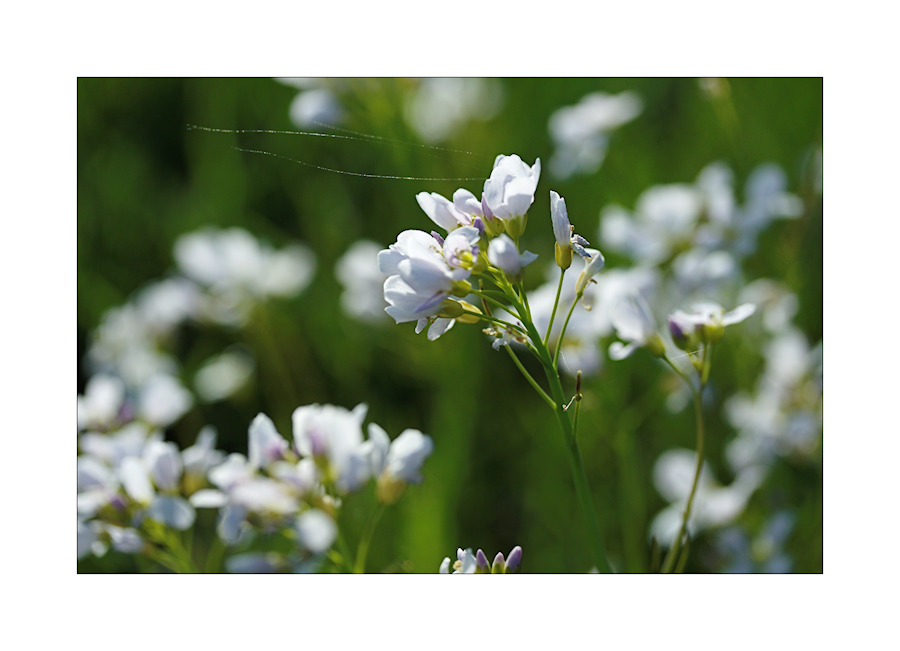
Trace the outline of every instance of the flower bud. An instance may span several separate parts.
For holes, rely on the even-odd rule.
[[[478,323],[481,319],[482,313],[480,309],[473,305],[465,301],[459,301],[458,304],[462,307],[464,311],[462,315],[456,317],[457,322],[467,324],[473,324]]]
[[[648,339],[645,345],[646,349],[653,355],[660,358],[665,357],[665,346],[662,340],[658,334],[654,334],[650,339]]]
[[[679,310],[669,316],[667,320],[669,329],[675,345],[682,350],[690,352],[696,349],[698,342],[696,322],[690,316]]]
[[[476,553],[476,565],[475,574],[490,573],[491,569],[491,565],[483,551],[479,548]]]
[[[558,242],[554,244],[555,250],[555,256],[556,262],[561,269],[566,270],[571,266],[573,256],[573,252],[571,246],[562,247]]]
[[[451,294],[460,298],[467,296],[471,291],[472,287],[470,282],[466,280],[458,280],[452,282]]]
[[[456,318],[464,314],[464,308],[459,301],[457,301],[450,299],[445,299],[440,305],[440,310],[437,315],[437,316],[445,318]]]
[[[511,573],[517,571],[521,563],[522,557],[522,547],[517,545],[511,551],[506,562],[505,573]]]
[[[506,231],[513,240],[518,241],[519,237],[524,233],[527,220],[527,214],[513,217],[505,220],[505,227]]]
[[[407,483],[401,479],[395,477],[391,475],[383,474],[377,479],[376,496],[380,503],[384,505],[390,505],[396,502],[405,490]]]

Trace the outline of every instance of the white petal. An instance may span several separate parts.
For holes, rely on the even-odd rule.
[[[314,553],[320,553],[325,551],[331,546],[337,535],[337,527],[333,519],[322,511],[317,509],[311,509],[298,516],[296,526],[300,542],[308,549]]]

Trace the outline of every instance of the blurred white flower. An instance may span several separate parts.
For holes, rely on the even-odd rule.
[[[311,251],[299,243],[290,244],[278,252],[261,243],[247,231],[237,228],[224,229],[207,228],[180,236],[175,244],[174,254],[179,267],[184,274],[206,289],[206,293],[200,307],[205,316],[225,325],[239,326],[245,323],[255,302],[274,296],[286,297],[295,295],[304,289],[311,280],[315,266],[315,258]]]
[[[799,330],[789,327],[765,346],[765,367],[757,382],[754,394],[743,392],[729,398],[725,405],[727,419],[738,431],[738,435],[728,446],[726,452],[730,465],[736,470],[755,464],[768,464],[777,456],[799,455],[803,457],[813,456],[821,444],[822,430],[822,386],[821,377],[822,351],[821,344],[811,349],[805,337]]]
[[[194,378],[194,386],[201,399],[208,402],[212,402],[225,399],[234,394],[244,386],[252,374],[255,367],[254,359],[243,348],[235,347],[209,358],[205,361],[198,370]]]
[[[434,143],[448,139],[471,119],[486,120],[494,116],[502,104],[502,86],[498,80],[473,78],[426,78],[419,81],[416,89],[408,99],[405,108],[406,120],[422,140],[429,143]]]
[[[298,93],[293,100],[289,108],[289,117],[294,124],[302,129],[321,123],[330,124],[339,124],[343,118],[343,113],[339,101],[330,90],[323,88],[317,88]]]
[[[310,509],[300,514],[296,521],[296,528],[301,544],[315,554],[321,553],[327,550],[337,537],[338,528],[333,519],[323,511],[316,509]]]
[[[263,413],[259,413],[250,424],[248,431],[248,453],[249,465],[251,469],[267,468],[271,463],[284,457],[284,453],[289,447],[289,443],[277,431],[271,419]]]
[[[362,424],[367,411],[366,405],[360,404],[351,411],[339,406],[314,404],[298,407],[292,414],[293,433],[295,450],[302,456],[322,459],[327,465],[326,481],[332,482],[341,493],[354,491],[370,477],[370,467],[367,447],[363,445]]]
[[[344,288],[341,298],[341,305],[345,313],[352,318],[373,322],[384,320],[386,303],[383,294],[383,287],[386,276],[380,270],[378,264],[378,254],[384,248],[373,241],[357,240],[338,261],[335,268],[337,278]]]
[[[100,373],[93,376],[86,383],[84,396],[78,396],[77,403],[77,418],[79,430],[87,429],[104,430],[109,429],[117,423],[125,398],[125,385],[120,379],[114,376]]]
[[[634,215],[617,206],[605,208],[601,214],[600,236],[605,246],[625,254],[643,266],[653,266],[668,259],[677,248],[690,241],[695,226],[701,214],[702,196],[695,187],[685,184],[656,185],[644,191],[637,200]]]
[[[407,483],[417,484],[422,482],[421,466],[434,449],[432,439],[418,430],[410,429],[404,430],[392,443],[384,430],[378,424],[370,423],[368,427],[369,438],[365,445],[369,457],[371,473],[377,480],[377,495],[380,502],[388,504],[394,503],[399,497]]]
[[[140,309],[132,303],[128,303],[123,306],[111,309],[104,313],[100,323],[92,334],[88,357],[94,370],[115,375],[121,378],[129,388],[139,387],[151,377],[159,373],[175,374],[179,366],[172,356],[158,350],[157,333],[153,330]]]
[[[654,341],[659,341],[653,352],[658,355],[665,352],[664,347],[658,336],[656,323],[649,306],[640,294],[634,294],[625,299],[621,300],[611,312],[611,321],[618,337],[628,343],[614,342],[609,347],[609,357],[614,360],[620,360],[630,356],[633,351],[639,348],[644,347]]]
[[[695,536],[702,531],[731,523],[743,512],[749,499],[762,482],[766,473],[758,466],[748,467],[738,474],[731,485],[723,486],[717,482],[708,465],[704,463],[702,468],[687,527],[688,534]],[[681,525],[696,468],[697,458],[696,452],[683,449],[673,449],[662,454],[654,466],[653,475],[654,484],[662,497],[672,504],[656,515],[651,525],[651,533],[664,546],[672,545]]]
[[[550,162],[551,172],[557,177],[563,179],[577,173],[589,174],[598,170],[605,157],[609,141],[608,133],[638,116],[642,109],[642,102],[634,92],[626,91],[615,95],[596,91],[585,96],[575,105],[560,108],[551,115],[548,122],[549,132],[556,148]]]
[[[193,404],[193,396],[181,383],[177,378],[167,374],[156,374],[146,380],[139,390],[136,407],[136,415],[151,424],[163,427],[170,425],[177,420],[189,410]]]

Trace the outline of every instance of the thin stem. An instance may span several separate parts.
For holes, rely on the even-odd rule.
[[[524,283],[521,279],[518,284],[519,290],[520,295],[527,314],[528,319],[531,320],[532,318],[530,308],[528,301],[527,294],[524,287]]]
[[[562,289],[565,270],[561,268],[560,278],[554,304],[551,314],[546,333],[543,340],[545,346],[547,346],[555,317]]]
[[[505,311],[509,311],[509,306],[506,305],[481,291],[482,290],[476,290],[473,288],[470,293],[480,297],[482,300],[492,304],[504,310]]]
[[[576,492],[576,496],[580,506],[591,550],[598,572],[607,574],[612,572],[604,550],[599,527],[583,463],[575,436],[573,424],[565,408],[565,397],[556,364],[545,364],[545,372],[549,381],[554,402],[554,410],[563,433]],[[545,358],[549,358],[549,351],[541,344],[541,352]]]
[[[583,294],[581,291],[576,297],[571,306],[568,313],[563,326],[560,331],[554,353],[553,362],[554,367],[557,367],[558,359],[560,353],[564,335],[571,317],[578,302],[581,298]]]
[[[681,544],[689,519],[692,505],[696,492],[702,467],[704,446],[704,427],[701,398],[703,386],[701,385],[700,391],[694,391],[695,410],[697,426],[697,462],[691,490],[684,513],[680,529],[672,547],[669,551],[662,569],[662,573],[670,573],[681,548]]]
[[[531,320],[522,319],[524,325],[532,342],[532,351],[541,362],[550,386],[552,398],[548,399],[546,392],[538,392],[553,409],[558,421],[564,437],[577,498],[583,517],[589,544],[598,572],[611,574],[612,570],[606,557],[583,463],[574,433],[573,424],[565,407],[566,401],[557,366]],[[520,310],[521,304],[511,298]],[[539,388],[536,382],[531,382],[535,389]]]
[[[528,334],[523,327],[516,324],[513,324],[504,320],[498,319],[492,316],[484,315],[480,315],[479,318],[488,322],[503,325],[509,329],[517,331],[524,335]]]
[[[384,505],[380,503],[371,516],[362,537],[361,538],[358,547],[354,572],[360,574],[365,572],[365,560],[375,527],[380,517],[384,510]]]
[[[510,345],[504,346],[520,371],[538,393],[553,410],[556,406],[551,397],[547,395],[525,368],[512,349]]]

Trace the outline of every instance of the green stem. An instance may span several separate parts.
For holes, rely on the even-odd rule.
[[[563,326],[560,331],[554,353],[553,362],[554,367],[557,367],[558,359],[560,353],[564,335],[571,317],[578,302],[584,293],[580,292],[573,301],[566,318]]]
[[[521,362],[515,354],[510,345],[506,345],[505,348],[514,362],[521,372],[532,386],[551,408],[555,409],[555,403],[537,383],[524,367]]]
[[[561,268],[560,278],[554,304],[545,336],[543,340],[544,345],[547,346],[555,317],[562,289],[565,270]]]
[[[384,505],[380,503],[376,509],[370,517],[369,521],[358,546],[354,573],[361,574],[365,572],[365,560],[375,527],[380,517],[384,510]]]
[[[604,551],[598,523],[583,463],[577,443],[572,422],[564,408],[564,399],[558,375],[548,370],[548,378],[551,382],[551,388],[557,401],[555,412],[564,436],[577,497],[587,531],[588,538],[595,564],[599,573],[608,573],[612,572]],[[556,382],[553,381],[554,374]]]
[[[204,566],[204,573],[219,573],[223,558],[224,557],[225,547],[218,535],[216,535],[208,552]]]
[[[532,343],[531,350],[541,362],[549,383],[552,397],[548,400],[544,391],[538,391],[554,411],[563,434],[577,497],[584,521],[589,544],[598,572],[611,574],[612,570],[606,557],[587,479],[579,449],[576,440],[572,421],[566,409],[566,400],[556,364],[547,347],[543,342],[532,321],[523,317],[522,321]],[[523,307],[516,298],[510,298],[519,311],[520,318],[524,311]],[[532,382],[532,386],[538,388],[537,382]]]
[[[497,300],[480,290],[476,290],[473,288],[470,293],[480,297],[481,299],[498,307],[508,312],[509,310],[509,306]]]
[[[699,481],[699,477],[702,469],[704,446],[704,426],[702,408],[702,395],[703,385],[701,384],[700,390],[694,392],[695,413],[697,426],[697,462],[691,490],[688,499],[679,531],[671,549],[668,551],[661,573],[670,573],[681,548],[682,541],[690,515],[693,501]]]

